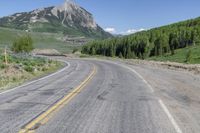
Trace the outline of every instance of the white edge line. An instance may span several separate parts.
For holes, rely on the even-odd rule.
[[[158,101],[162,109],[163,109],[167,116],[170,121],[174,127],[176,132],[178,133],[182,133],[182,131],[175,120],[170,112],[167,107],[161,99],[158,99]],[[143,82],[149,87],[153,94],[154,90],[150,84],[137,72],[132,68],[125,66],[121,64],[119,65],[130,70],[133,72],[142,79]]]
[[[175,120],[170,112],[167,107],[161,99],[158,99],[158,101],[161,107],[166,114],[168,118],[174,127],[175,131],[178,133],[182,133],[182,131]],[[119,65],[122,67],[127,69],[135,73],[138,77],[142,79],[143,82],[149,87],[153,94],[154,90],[150,84],[137,72],[132,68],[125,66],[122,64],[118,64],[114,62],[110,61],[106,61],[107,62],[114,64]],[[101,61],[105,61],[106,60],[99,60]]]
[[[164,103],[161,99],[158,99],[159,102],[162,108],[167,115],[169,119],[173,125],[177,133],[182,133],[182,132],[175,120],[169,111]]]
[[[175,120],[170,112],[167,107],[161,99],[158,99],[158,101],[162,109],[163,109],[167,116],[170,121],[174,127],[176,132],[178,133],[182,133],[182,131]],[[135,73],[138,77],[140,77],[145,84],[149,87],[153,94],[154,90],[150,84],[137,72],[132,68],[125,66],[121,64],[120,63],[121,66],[130,70]]]
[[[29,85],[42,80],[46,79],[55,75],[62,72],[70,67],[70,63],[66,61],[62,60],[57,60],[63,62],[67,64],[67,66],[56,72],[51,74],[39,79],[29,82],[20,86],[16,87],[12,89],[10,89],[6,91],[1,92],[0,95],[13,91],[19,88],[21,88]]]
[[[148,87],[151,91],[153,94],[154,90],[148,82],[137,72],[132,68],[124,66],[123,67],[128,69],[136,74]]]

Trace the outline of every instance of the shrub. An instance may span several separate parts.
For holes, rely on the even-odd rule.
[[[5,69],[7,66],[4,64],[0,64],[0,68],[3,69]]]
[[[24,52],[28,53],[32,51],[33,49],[33,42],[31,37],[27,35],[28,36],[24,36],[20,37],[14,41],[12,47],[12,51],[17,52],[15,53],[20,53]]]
[[[72,53],[74,53],[78,52],[78,48],[74,48]]]
[[[25,69],[25,71],[29,72],[33,72],[34,70],[34,68],[30,66],[27,66],[23,69]]]
[[[48,62],[50,65],[53,61],[52,60],[48,60]]]
[[[189,63],[191,62],[192,58],[192,52],[193,51],[189,50],[186,55],[186,62]]]
[[[43,66],[42,71],[47,71],[49,69],[45,67],[44,68]]]
[[[123,56],[121,52],[120,51],[119,58],[123,58]]]
[[[17,81],[17,78],[16,77],[12,77],[12,81],[15,81],[13,82]]]

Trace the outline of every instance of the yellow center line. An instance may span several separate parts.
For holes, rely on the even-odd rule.
[[[32,121],[27,124],[24,128],[19,131],[19,133],[33,133],[38,127],[39,129],[39,126],[46,124],[53,115],[54,114],[62,108],[72,100],[77,94],[81,92],[81,91],[90,81],[94,76],[95,75],[97,70],[95,66],[93,66],[93,69],[89,76],[77,87],[70,93],[63,98],[54,105],[51,107],[46,111],[40,115]]]

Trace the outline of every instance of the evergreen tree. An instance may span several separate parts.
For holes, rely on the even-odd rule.
[[[137,33],[123,37],[118,37],[110,39],[104,40],[93,41],[82,47],[82,53],[89,54],[95,54],[114,57],[115,56],[126,58],[135,58],[134,55],[138,58],[144,59],[145,57],[152,56],[159,56],[171,52],[172,55],[175,54],[175,50],[180,48],[184,48],[193,44],[194,45],[198,45],[200,42],[200,18],[199,18],[188,21],[186,21],[158,28],[152,29],[148,31],[145,31]]]

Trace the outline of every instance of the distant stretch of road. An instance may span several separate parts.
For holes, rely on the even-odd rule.
[[[92,60],[70,59],[60,58],[66,62],[66,67],[54,74],[35,81],[30,82],[20,87],[15,88],[0,94],[0,133],[30,133],[34,132],[39,133],[199,133],[200,129],[200,104],[200,90],[199,85],[200,77],[182,72],[178,72],[171,70],[157,69],[139,65],[131,66],[118,62]],[[193,89],[198,94],[192,93]]]

